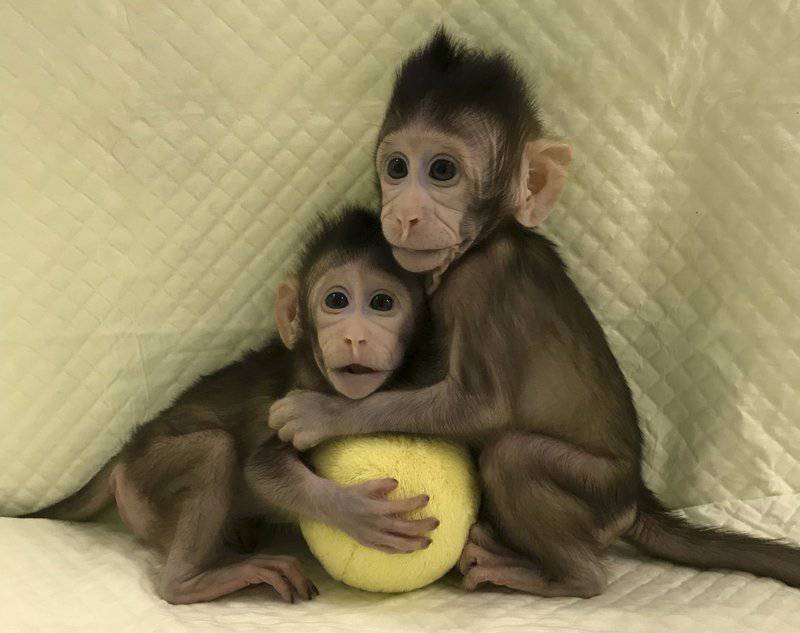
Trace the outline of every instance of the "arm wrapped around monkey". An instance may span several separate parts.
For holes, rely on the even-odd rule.
[[[569,277],[554,245],[534,229],[547,218],[565,185],[572,152],[568,145],[545,135],[533,95],[508,55],[469,49],[440,30],[401,65],[379,134],[376,161],[382,196],[382,227],[396,260],[408,271],[427,273],[434,327],[441,335],[446,376],[440,383],[409,390],[378,393],[354,402],[326,394],[295,391],[272,406],[269,423],[283,439],[304,450],[332,436],[386,431],[430,434],[467,439],[479,450],[486,524],[477,529],[461,566],[468,589],[489,582],[545,596],[593,596],[606,588],[603,552],[619,536],[662,558],[699,567],[740,569],[800,586],[800,547],[692,524],[668,512],[643,482],[641,471],[642,437],[629,386],[593,313]]]

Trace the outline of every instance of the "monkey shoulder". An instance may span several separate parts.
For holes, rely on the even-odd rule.
[[[555,244],[534,230],[525,228],[515,222],[501,224],[487,239],[470,249],[452,268],[443,289],[452,298],[469,296],[474,301],[479,293],[492,305],[496,305],[496,298],[501,294],[505,296],[512,285],[519,292],[536,293],[537,289],[545,289],[562,281],[566,276],[566,267],[558,254]]]
[[[140,446],[164,435],[182,435],[204,430],[216,429],[229,431],[235,434],[244,429],[257,412],[267,410],[273,401],[288,391],[290,387],[292,372],[291,356],[278,338],[274,337],[261,347],[248,352],[240,358],[211,373],[200,376],[166,408],[151,420],[136,429],[128,442],[129,446]]]
[[[232,401],[250,397],[277,396],[284,390],[288,389],[288,384],[292,371],[291,355],[277,337],[273,337],[260,347],[247,352],[238,359],[209,374],[199,377],[184,395],[189,399],[208,403],[212,405],[218,402],[227,406]]]

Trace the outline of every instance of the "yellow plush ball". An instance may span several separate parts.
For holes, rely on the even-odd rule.
[[[440,578],[457,562],[479,507],[479,490],[475,470],[468,451],[464,446],[441,440],[408,436],[365,436],[340,439],[322,445],[311,454],[311,461],[318,473],[343,485],[359,484],[371,479],[393,477],[400,483],[388,498],[405,498],[427,493],[430,497],[427,507],[409,514],[411,518],[436,517],[441,524],[429,535],[433,542],[428,548],[411,553],[389,554],[364,546],[337,529],[315,521],[301,521],[301,530],[312,552],[331,576],[351,586],[372,592],[404,592],[422,587]]]

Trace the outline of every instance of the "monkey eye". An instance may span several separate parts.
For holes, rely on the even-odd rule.
[[[346,295],[339,291],[334,291],[325,296],[324,303],[329,309],[336,310],[341,310],[349,305],[349,301]]]
[[[370,299],[370,308],[376,311],[383,312],[391,311],[394,305],[394,299],[389,295],[385,293],[377,293]]]
[[[429,176],[437,181],[443,182],[451,180],[457,175],[457,168],[454,162],[445,158],[436,158],[431,164],[429,168]]]
[[[404,158],[398,156],[394,156],[387,161],[386,173],[391,178],[397,180],[405,178],[408,174],[408,166]]]

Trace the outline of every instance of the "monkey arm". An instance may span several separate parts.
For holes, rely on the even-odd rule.
[[[247,459],[244,470],[245,479],[252,492],[266,505],[297,518],[304,517],[329,523],[336,506],[336,499],[338,488],[336,484],[313,473],[292,448],[272,438],[262,443]]]
[[[331,437],[346,435],[386,432],[425,434],[469,440],[504,423],[509,419],[508,408],[501,398],[490,395],[479,396],[466,391],[462,385],[450,376],[443,381],[427,387],[411,390],[379,392],[361,400],[354,401],[309,391],[296,391],[275,403],[270,410],[270,427],[279,430],[280,440],[292,442],[298,450],[305,450]]]
[[[411,520],[399,517],[404,514],[424,507],[428,502],[428,497],[424,495],[403,499],[386,499],[385,495],[398,486],[397,480],[387,478],[371,480],[354,486],[343,487],[314,473],[299,457],[298,453],[289,445],[272,438],[260,445],[249,457],[245,465],[245,481],[263,505],[279,510],[297,518],[308,518],[327,523],[343,531],[362,544],[388,553],[411,552],[428,547],[431,541],[425,534],[435,529],[439,523],[434,517]]]

